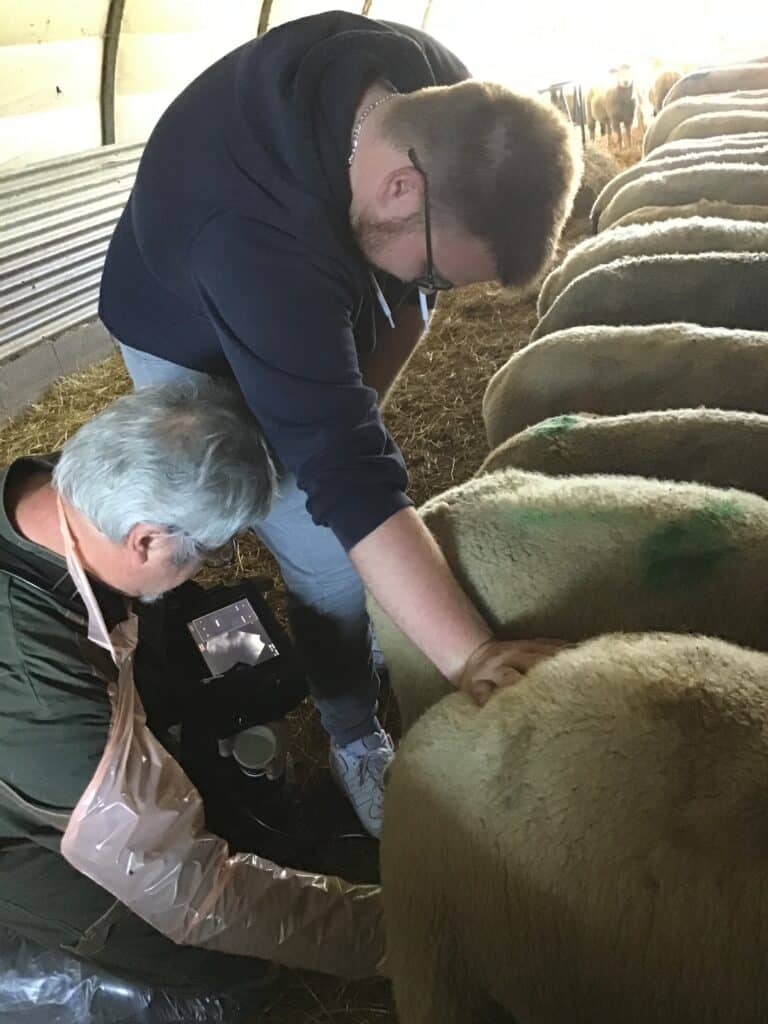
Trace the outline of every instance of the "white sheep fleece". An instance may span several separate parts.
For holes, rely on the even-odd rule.
[[[696,631],[760,649],[768,646],[768,590],[763,581],[768,578],[768,501],[741,491],[621,476],[556,478],[513,470],[502,470],[475,478],[428,501],[421,510],[423,520],[435,536],[462,587],[500,637],[557,637],[574,641],[612,631]],[[437,670],[372,602],[374,623],[406,728],[451,688]]]
[[[597,416],[590,414],[570,414],[547,419],[509,438],[488,456],[478,473],[510,468],[556,476],[596,474],[624,474],[746,490],[768,499],[768,415],[699,408],[641,412],[618,416]]]
[[[761,132],[753,133],[747,132],[738,134],[728,133],[722,135],[710,137],[679,140],[666,143],[658,147],[644,158],[643,163],[648,163],[684,155],[696,153],[716,152],[726,148],[731,149],[739,149],[761,147],[768,144],[768,132]]]
[[[743,63],[726,67],[717,67],[701,68],[682,77],[670,88],[664,100],[665,106],[681,98],[690,96],[738,91],[768,89],[768,66],[764,63]]]
[[[606,415],[700,406],[768,414],[768,390],[765,386],[765,366],[768,359],[768,333],[711,328],[689,323],[665,323],[652,325],[575,327],[546,336],[513,355],[492,378],[483,397],[482,411],[491,450],[519,431],[549,417],[570,413],[589,412]]]
[[[590,212],[590,218],[594,225],[608,204],[623,186],[653,173],[660,173],[699,166],[703,164],[768,164],[768,144],[745,147],[726,147],[700,152],[687,152],[657,160],[642,160],[616,175],[603,187]]]
[[[696,217],[692,218],[672,218],[664,222],[620,227],[581,242],[570,251],[562,262],[544,281],[538,299],[538,317],[544,316],[560,293],[582,273],[622,257],[725,251],[748,252],[768,252],[768,225],[760,222],[738,221],[721,218]]]
[[[737,136],[747,133],[756,137],[768,131],[768,111],[736,109],[719,113],[713,112],[691,116],[680,122],[668,135],[668,142],[704,140],[726,134]]]
[[[401,1024],[467,1024],[516,1020],[546,1024],[761,1024],[767,1020],[768,888],[765,825],[768,791],[768,657],[711,638],[656,634],[603,636],[538,665],[522,683],[498,695],[481,711],[460,694],[448,697],[421,718],[404,741],[388,777],[381,856],[389,968]],[[629,579],[618,605],[635,600]],[[589,606],[592,591],[585,588],[574,599]],[[734,595],[724,589],[717,604],[727,606]],[[755,573],[756,594],[765,584]]]
[[[583,273],[567,286],[532,332],[532,340],[572,326],[608,324],[616,325],[668,323],[675,321],[694,321],[705,325],[761,331],[768,329],[768,253],[716,252],[687,255],[672,254],[621,258]]]
[[[706,163],[666,171],[653,165],[652,172],[622,185],[598,217],[598,230],[603,231],[626,214],[645,206],[676,206],[693,203],[701,200],[720,201],[745,205],[768,205],[768,168],[757,163]]]
[[[626,214],[613,223],[609,230],[639,224],[646,224],[662,222],[667,220],[697,217],[708,218],[715,217],[727,220],[753,221],[760,224],[768,221],[768,205],[748,205],[736,204],[720,201],[700,200],[694,203],[670,206],[644,206]]]
[[[745,92],[733,92],[682,98],[664,107],[648,128],[644,141],[645,156],[658,146],[669,140],[671,132],[684,120],[698,115],[750,111],[757,113],[768,113],[768,89]]]

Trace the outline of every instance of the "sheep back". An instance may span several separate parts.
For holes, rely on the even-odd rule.
[[[768,112],[768,90],[760,90],[747,93],[735,92],[683,98],[665,106],[648,128],[644,141],[644,153],[648,153],[669,139],[671,132],[685,119],[700,115],[749,111],[759,114]]]
[[[610,230],[636,225],[691,218],[715,218],[736,221],[768,222],[768,205],[742,205],[720,201],[700,200],[694,203],[669,206],[643,206],[624,215],[613,223]]]
[[[482,413],[491,450],[530,425],[554,416],[583,412],[608,415],[675,408],[707,407],[768,414],[768,390],[765,386],[765,368],[768,357],[768,333],[711,328],[685,322],[635,326],[580,326],[549,335],[514,354],[490,380],[483,399]]]
[[[404,740],[388,777],[381,856],[389,967],[401,1024],[465,1024],[469,1021],[537,1021],[552,1024],[614,1024],[618,1013],[625,1024],[691,1022],[762,1024],[768,1017],[768,991],[764,983],[768,943],[768,870],[764,826],[768,769],[768,657],[714,639],[658,634],[602,636],[535,667],[521,684],[496,695],[481,711],[456,694],[426,713]],[[620,606],[633,598],[627,592],[615,595]]]
[[[567,414],[545,420],[509,438],[487,457],[478,473],[511,468],[556,476],[598,474],[621,474],[695,483],[750,491],[768,499],[768,417],[760,414],[699,408],[643,412],[613,417],[584,414]]]
[[[702,217],[671,219],[663,223],[615,227],[610,231],[584,241],[571,250],[560,265],[544,281],[538,299],[538,316],[543,317],[564,288],[584,272],[622,257],[677,253],[684,254],[713,251],[768,252],[768,227],[763,223]]]
[[[768,253],[715,253],[684,255],[633,256],[612,261],[581,274],[567,286],[532,332],[532,340],[565,328],[588,324],[603,325],[669,323],[675,321],[695,322],[704,325],[755,330],[768,330]]]
[[[629,212],[648,206],[680,206],[704,200],[746,205],[768,205],[768,168],[755,163],[707,163],[670,170],[655,170],[622,185],[608,203],[598,218],[598,230],[603,231]]]
[[[763,63],[745,63],[723,67],[712,67],[699,69],[682,77],[678,76],[678,80],[670,84],[664,100],[666,105],[684,97],[707,94],[768,89],[768,66]]]
[[[657,161],[641,161],[631,166],[607,182],[598,196],[590,212],[591,220],[596,223],[600,215],[623,186],[654,173],[659,173],[695,167],[704,164],[768,164],[768,144],[760,146],[709,151],[705,154],[694,152],[685,153]]]
[[[555,478],[512,470],[502,470],[475,478],[430,500],[421,509],[422,518],[435,537],[460,584],[499,638],[554,637],[575,641],[612,631],[646,631],[699,632],[760,649],[768,647],[768,586],[768,501],[746,492],[623,476]],[[373,620],[406,728],[451,689],[439,672],[372,601]]]

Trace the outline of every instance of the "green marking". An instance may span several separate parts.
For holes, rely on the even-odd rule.
[[[666,590],[698,584],[709,579],[724,560],[738,551],[729,529],[730,524],[741,519],[742,515],[734,501],[724,499],[707,503],[704,507],[654,531],[646,540],[641,551],[646,585],[658,590]]]
[[[559,436],[571,430],[579,421],[578,417],[570,414],[564,414],[541,421],[530,428],[531,433],[536,435],[553,436]]]

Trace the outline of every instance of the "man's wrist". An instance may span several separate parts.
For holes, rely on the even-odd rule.
[[[476,638],[459,653],[454,662],[444,673],[447,679],[456,687],[460,686],[462,680],[479,654],[486,645],[494,641],[493,634],[487,629],[479,633]]]

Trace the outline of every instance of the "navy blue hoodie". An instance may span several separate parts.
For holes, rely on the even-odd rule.
[[[452,84],[468,77],[467,69],[448,50],[420,31],[338,11],[288,22],[225,56],[190,84],[167,109],[148,140],[131,196],[111,240],[101,286],[100,317],[119,342],[185,366],[215,374],[233,373],[282,465],[295,474],[314,522],[331,527],[347,550],[409,502],[405,492],[408,480],[402,456],[382,424],[375,391],[363,385],[358,359],[377,344],[370,272],[349,228],[350,188],[347,163],[354,113],[364,92],[375,79],[387,79],[402,93],[437,84]],[[389,278],[384,291],[396,306],[410,289]],[[388,330],[382,330],[377,342],[386,346]]]

